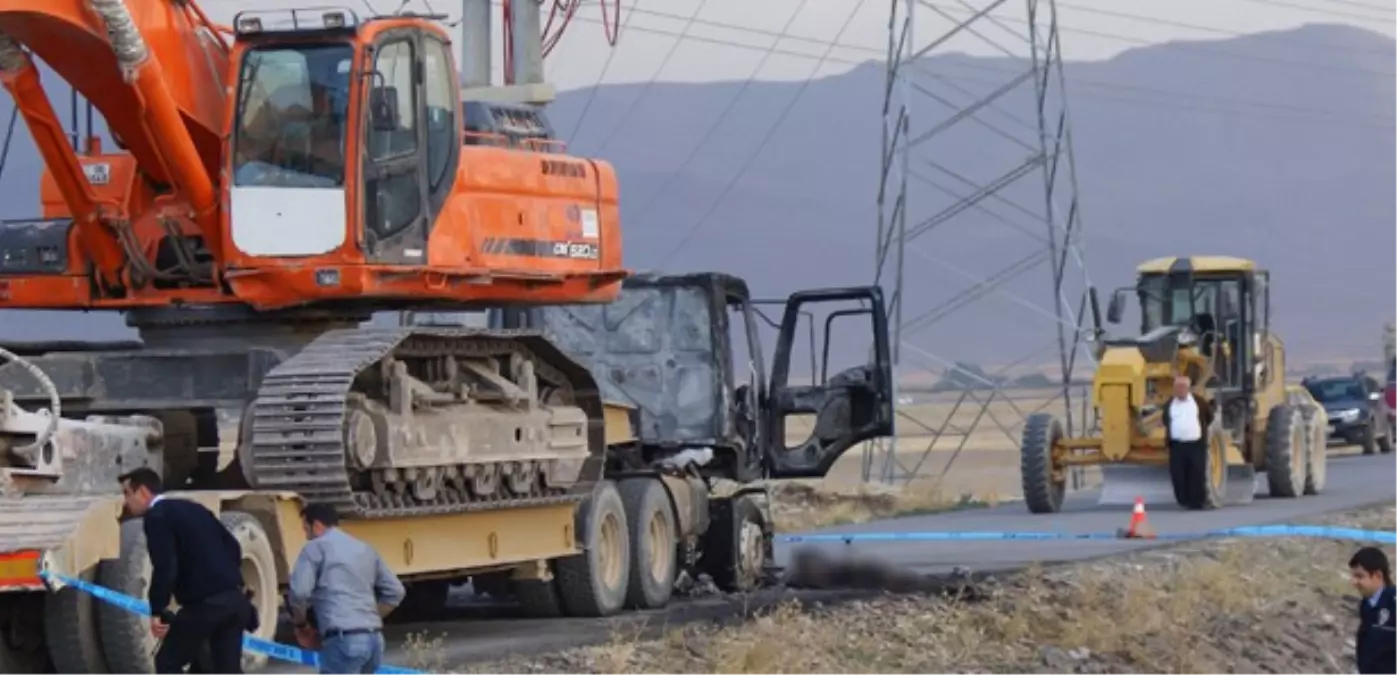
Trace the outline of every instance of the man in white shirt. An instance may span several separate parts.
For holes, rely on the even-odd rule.
[[[1191,509],[1205,508],[1207,499],[1206,466],[1208,449],[1207,432],[1212,420],[1212,411],[1206,403],[1201,404],[1191,393],[1191,381],[1187,375],[1179,375],[1174,379],[1173,396],[1163,410],[1162,422],[1165,428],[1169,454],[1169,466],[1174,485],[1182,487],[1182,491],[1176,490],[1176,497],[1180,504]],[[1204,480],[1191,479],[1194,476],[1203,476]]]

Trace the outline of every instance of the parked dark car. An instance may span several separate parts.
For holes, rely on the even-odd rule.
[[[1324,408],[1329,418],[1329,439],[1331,443],[1358,445],[1362,447],[1363,454],[1392,453],[1394,436],[1391,418],[1391,409],[1381,387],[1375,379],[1361,373],[1345,376],[1306,378],[1302,383]]]
[[[1397,439],[1397,359],[1393,359],[1389,362],[1388,369],[1387,380],[1385,388],[1385,401],[1388,407],[1388,418],[1390,430],[1393,434],[1394,439]]]

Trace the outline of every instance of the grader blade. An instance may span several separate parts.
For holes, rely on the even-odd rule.
[[[1102,466],[1103,484],[1098,504],[1102,506],[1132,506],[1137,498],[1143,498],[1148,505],[1176,503],[1169,471],[1165,467],[1142,466]],[[1248,504],[1253,501],[1263,482],[1265,475],[1257,473],[1251,465],[1228,465],[1225,500],[1228,505]]]
[[[1102,487],[1099,505],[1106,506],[1132,506],[1138,498],[1144,498],[1146,505],[1175,504],[1175,498],[1169,472],[1165,467],[1112,465],[1102,466]]]
[[[1228,480],[1225,501],[1230,505],[1250,504],[1260,490],[1264,489],[1264,475],[1258,474],[1251,465],[1228,465]]]

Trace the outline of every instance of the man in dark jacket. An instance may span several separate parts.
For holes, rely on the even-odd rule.
[[[1390,561],[1380,548],[1366,546],[1355,553],[1349,563],[1352,583],[1361,595],[1355,657],[1359,673],[1397,673],[1397,611]]]
[[[1188,508],[1202,508],[1206,501],[1207,494],[1193,494],[1193,488],[1200,487],[1187,478],[1190,473],[1203,471],[1200,465],[1207,461],[1208,445],[1208,431],[1212,422],[1213,412],[1207,402],[1200,400],[1192,394],[1190,377],[1180,374],[1175,379],[1173,386],[1173,397],[1163,407],[1161,419],[1169,452],[1169,467],[1173,484],[1184,488],[1185,494],[1175,494],[1180,504]]]
[[[242,630],[255,628],[253,607],[244,594],[240,570],[242,553],[239,543],[212,512],[194,501],[164,498],[160,476],[147,467],[120,476],[125,504],[131,516],[142,517],[152,569],[148,599],[152,616],[150,623],[152,635],[163,641],[155,657],[156,673],[182,673],[206,648],[213,673],[241,673]],[[172,595],[180,607],[177,613],[169,610]]]

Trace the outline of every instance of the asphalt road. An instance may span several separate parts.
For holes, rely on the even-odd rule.
[[[452,620],[390,628],[387,662],[406,665],[403,644],[407,633],[425,633],[426,639],[441,638],[440,655],[446,666],[505,657],[511,654],[537,654],[584,644],[605,642],[618,633],[634,635],[693,620],[731,619],[788,597],[773,592],[744,599],[716,598],[679,602],[665,611],[636,613],[604,620],[565,619],[541,620],[498,618],[498,610],[481,607],[459,608]],[[1249,505],[1234,505],[1208,513],[1182,511],[1172,503],[1146,505],[1151,525],[1160,533],[1183,533],[1238,526],[1286,523],[1308,516],[1397,500],[1397,463],[1392,455],[1331,457],[1325,493],[1299,499],[1272,499],[1260,495]],[[1163,542],[1066,540],[1062,541],[1005,541],[837,543],[800,544],[819,547],[833,554],[850,553],[931,574],[949,572],[957,567],[989,572],[1010,570],[1037,561],[1048,564],[1083,560],[1168,544]],[[1061,515],[1032,515],[1019,503],[944,514],[910,517],[824,529],[820,532],[1001,531],[1113,532],[1129,523],[1130,506],[1099,506],[1096,490],[1070,496]],[[800,597],[833,600],[845,594],[825,591],[800,593]],[[794,545],[778,545],[777,562],[787,564]],[[306,672],[275,666],[275,672]]]

